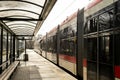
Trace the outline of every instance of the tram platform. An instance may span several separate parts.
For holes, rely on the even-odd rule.
[[[27,61],[20,61],[20,64],[16,70],[11,77],[11,79],[9,80],[78,80],[63,70],[52,63],[41,56],[32,50],[28,49],[27,48],[26,52],[29,56],[29,60]],[[24,52],[22,55],[21,53],[20,59],[22,60],[23,58]]]

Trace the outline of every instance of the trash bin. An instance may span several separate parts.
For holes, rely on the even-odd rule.
[[[28,61],[28,54],[24,54],[23,59],[24,61]]]

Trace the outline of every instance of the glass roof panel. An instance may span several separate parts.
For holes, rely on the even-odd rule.
[[[33,31],[35,30],[27,29],[16,29],[12,30],[15,31],[13,32],[17,34],[15,35],[26,35],[24,34],[29,35],[33,35]]]
[[[9,28],[20,27],[31,27],[35,28],[35,26],[34,25],[26,24],[11,24],[13,25],[9,25],[8,24]]]
[[[19,36],[16,38],[23,40],[24,39],[28,39],[26,40],[31,39],[32,39],[32,36]],[[23,39],[23,37],[24,37],[24,38]]]
[[[19,25],[20,23],[21,25],[25,24],[32,25],[36,26],[36,23],[35,22],[23,21],[12,21],[5,24],[8,25],[8,26],[14,24],[18,25],[17,24]],[[37,22],[37,21],[36,20],[36,22]]]
[[[18,26],[20,27],[12,27],[11,30],[20,29],[25,29],[23,30],[27,29],[34,30],[36,28],[30,27]]]
[[[2,0],[4,1],[0,1],[0,7],[1,5],[0,12],[0,17],[4,17],[12,15],[19,14],[26,16],[28,15],[34,18],[37,18],[38,19],[40,14],[42,10],[42,8],[43,6],[36,4],[37,5],[34,4],[22,1],[17,1],[13,0],[15,1],[10,0],[12,1]],[[33,15],[34,13],[34,17]],[[5,2],[6,1],[8,2]]]
[[[5,22],[3,23],[10,24],[14,24],[14,22],[16,23],[17,22],[27,23],[31,23],[35,25],[37,24],[37,21],[7,21],[6,20],[2,22]]]
[[[33,18],[38,19],[39,17],[39,15],[35,13],[32,13],[25,11],[20,10],[22,11],[19,10],[13,9],[9,11],[6,11],[0,12],[0,17],[6,17],[14,15],[18,14],[16,15],[22,15],[27,16],[28,15],[32,17]],[[13,16],[16,17],[17,19],[17,16]],[[11,13],[11,14],[10,15],[10,13]],[[26,18],[26,17],[25,16],[25,18]],[[29,19],[29,18],[28,17],[28,19]]]
[[[56,1],[57,0],[0,0],[0,20],[4,22],[9,28],[10,29],[17,35],[34,35],[34,34],[36,31],[36,27],[38,28],[42,25],[38,26],[37,27],[39,21],[39,23],[43,23],[46,18],[53,7]]]

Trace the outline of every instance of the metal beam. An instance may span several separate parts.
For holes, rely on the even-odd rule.
[[[44,19],[33,19],[21,18],[10,18],[4,17],[0,17],[0,20],[4,20],[13,21],[42,21]]]
[[[10,28],[17,27],[22,26],[20,27],[25,26],[34,27],[35,29],[36,25],[24,24],[9,24],[11,25],[6,25]]]
[[[40,14],[32,11],[21,9],[3,9],[5,10],[0,10],[0,12],[13,11],[22,11],[32,13],[37,15],[41,15]]]
[[[35,27],[27,26],[12,26],[14,27],[8,27],[12,30],[17,29],[21,29],[21,28],[22,27],[22,29],[31,29],[35,29]]]
[[[35,23],[31,21],[24,21],[22,22],[29,23],[36,25],[38,23]],[[14,22],[19,22],[17,21],[5,21],[4,23],[8,24]]]
[[[35,36],[33,35],[14,35],[18,37],[23,36]]]
[[[43,8],[43,6],[33,3],[28,1],[18,0],[0,0],[1,2],[6,1],[11,1],[22,2],[31,4],[39,7]]]
[[[20,40],[32,40],[32,38],[30,39],[17,39]]]
[[[0,24],[4,26],[4,29],[7,29],[5,30],[11,32],[11,34],[15,34],[3,21],[0,21]]]
[[[21,15],[13,15],[9,16],[5,16],[8,18],[12,18],[19,17],[24,18],[22,17],[30,19],[35,19],[33,17]]]

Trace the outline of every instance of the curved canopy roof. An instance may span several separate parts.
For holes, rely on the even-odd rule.
[[[17,36],[31,36],[36,34],[44,21],[53,7],[56,1],[57,0],[0,0],[0,20],[4,22]]]

